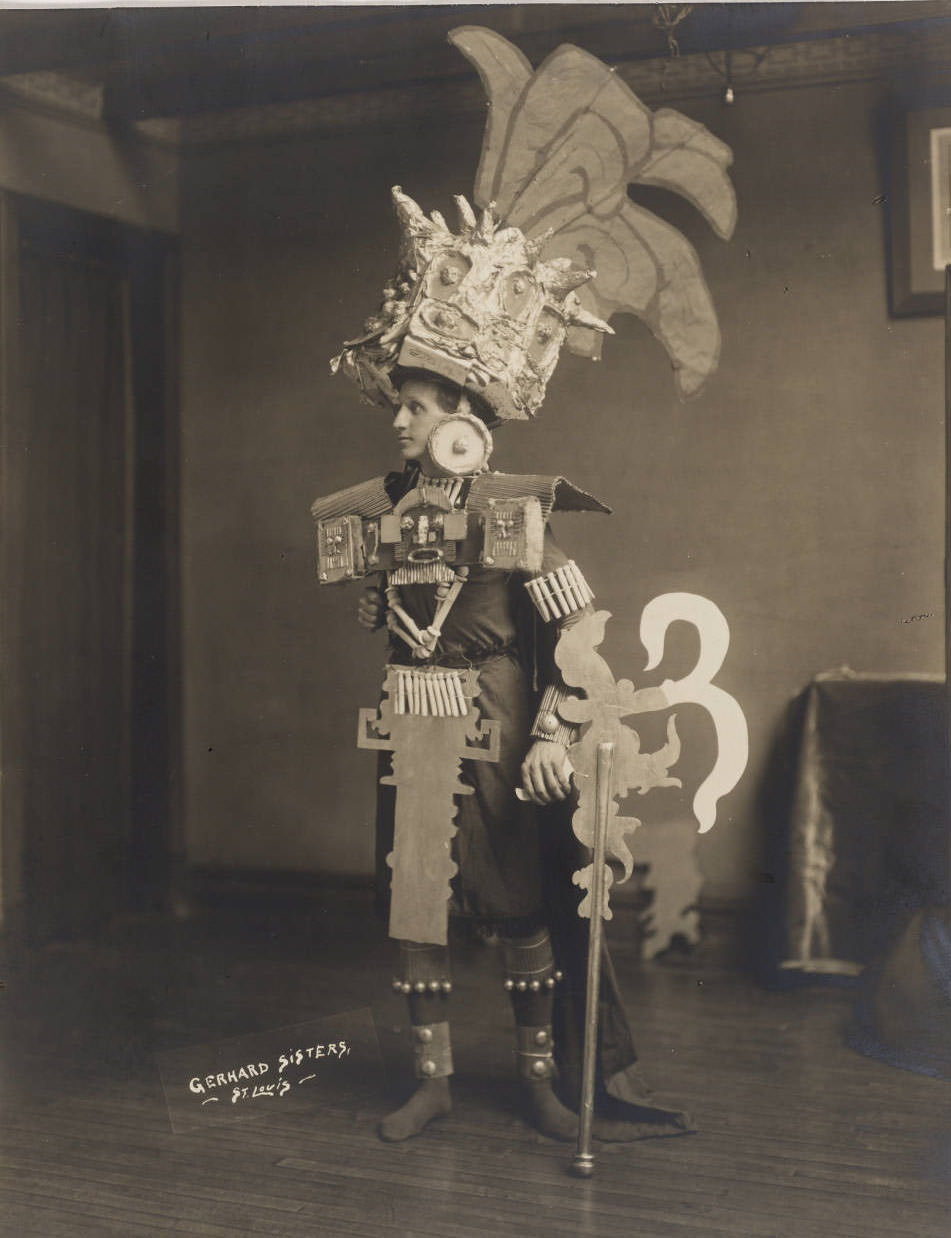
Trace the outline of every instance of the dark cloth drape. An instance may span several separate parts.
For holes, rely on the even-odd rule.
[[[916,909],[947,902],[949,816],[944,683],[938,676],[880,675],[838,671],[819,675],[807,689],[799,739],[799,760],[789,822],[784,967],[788,972],[856,974],[897,939]]]
[[[130,365],[128,296],[124,278],[108,266],[37,244],[21,246],[18,415],[22,433],[26,546],[19,597],[19,673],[25,760],[23,765],[24,867],[27,898],[35,909],[36,932],[42,936],[79,932],[95,924],[115,906],[127,841],[130,573],[128,558],[131,500],[128,441]]]
[[[849,1043],[859,1051],[905,1068],[951,1077],[951,913],[949,909],[949,781],[945,682],[940,676],[861,674],[845,670],[820,674],[806,691],[799,717],[799,756],[789,821],[783,966],[785,974],[861,976],[853,1020],[847,1032]]]

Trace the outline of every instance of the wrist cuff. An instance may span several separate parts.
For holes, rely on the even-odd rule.
[[[567,747],[575,741],[578,731],[577,726],[562,719],[559,712],[559,707],[571,694],[561,685],[549,685],[543,693],[531,732],[531,738],[559,743]]]

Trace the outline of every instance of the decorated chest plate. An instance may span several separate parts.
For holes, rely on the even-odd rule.
[[[459,561],[459,550],[468,532],[468,517],[466,512],[454,510],[449,496],[439,488],[420,486],[410,492],[396,505],[392,514],[384,515],[380,521],[380,545],[390,551],[393,566],[446,564],[451,565]]]
[[[455,510],[449,497],[441,488],[422,485],[410,491],[390,512],[370,519],[355,515],[335,516],[317,520],[318,580],[325,585],[363,577],[372,572],[398,573],[401,583],[427,583],[442,580],[457,566],[479,564],[501,571],[536,571],[541,568],[544,522],[539,499],[530,496],[491,501],[486,511]]]

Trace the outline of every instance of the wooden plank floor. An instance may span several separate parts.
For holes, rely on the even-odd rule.
[[[455,1113],[406,1145],[384,1145],[376,1137],[376,1122],[410,1085],[403,1003],[389,993],[393,954],[362,893],[276,912],[223,907],[183,923],[126,922],[101,941],[52,947],[8,960],[0,993],[2,1080],[0,1134],[0,1231],[4,1236],[137,1235],[358,1235],[370,1238],[610,1235],[765,1238],[948,1238],[951,1228],[951,1085],[862,1058],[842,1041],[853,994],[831,987],[765,992],[706,947],[684,962],[641,965],[615,936],[614,951],[647,1076],[661,1099],[690,1110],[700,1130],[696,1136],[599,1147],[596,1177],[580,1182],[565,1173],[572,1149],[540,1138],[519,1119],[511,1084],[512,1031],[495,949],[472,944],[455,950]],[[390,1089],[353,1108],[322,1092],[308,1111],[273,1109],[264,1119],[173,1134],[153,1053],[289,1025],[367,1006],[373,1009]]]

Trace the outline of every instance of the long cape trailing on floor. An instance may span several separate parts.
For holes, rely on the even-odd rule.
[[[588,922],[576,913],[583,893],[572,882],[572,875],[587,859],[571,828],[571,806],[568,802],[539,811],[540,839],[546,905],[556,964],[565,977],[557,988],[553,1024],[562,1100],[577,1110],[580,1095],[584,1039],[588,936]],[[657,1106],[639,1069],[631,1030],[607,943],[602,950],[598,1029],[596,1112],[632,1125],[631,1138],[650,1138],[688,1133],[694,1129],[688,1114]]]
[[[553,1019],[560,1094],[568,1106],[578,1109],[583,1054],[587,963],[588,923],[576,914],[582,893],[572,883],[572,874],[583,862],[582,849],[571,829],[571,805],[567,803],[539,810],[539,838],[547,921],[553,944],[556,965],[565,979],[556,987]],[[666,1137],[690,1133],[695,1129],[688,1114],[656,1105],[640,1069],[628,1018],[610,954],[605,943],[602,958],[598,1035],[596,1114],[629,1125],[629,1139]],[[385,862],[393,844],[394,787],[378,784],[377,813],[377,906],[385,918],[390,871]],[[380,754],[381,773],[388,767],[389,754]]]

